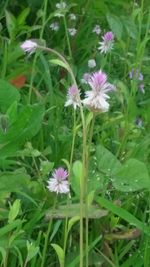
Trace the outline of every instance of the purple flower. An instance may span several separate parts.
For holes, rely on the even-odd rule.
[[[129,78],[132,79],[136,80],[143,81],[143,74],[137,69],[132,69],[129,73]]]
[[[81,82],[84,84],[88,84],[89,79],[90,81],[91,75],[92,74],[86,73],[83,75],[83,79],[82,77]]]
[[[104,40],[101,42],[99,42],[100,46],[98,49],[99,49],[101,53],[106,53],[111,51],[113,47],[114,43],[114,34],[111,32],[107,32],[107,34],[106,32],[102,38]]]
[[[101,29],[99,25],[95,25],[92,31],[92,32],[97,34],[98,36],[101,32]]]
[[[135,125],[136,124],[138,128],[142,128],[143,124],[143,120],[139,117],[137,117],[135,121]]]
[[[68,173],[64,168],[60,167],[57,169],[55,169],[53,173],[51,178],[48,180],[48,184],[47,189],[48,187],[49,191],[58,193],[69,193],[70,189],[69,191],[69,184],[67,179],[68,175]]]
[[[108,32],[101,38],[106,42],[112,42],[114,39],[114,34],[112,32]]]
[[[32,41],[33,40],[26,40],[26,41],[22,43],[20,47],[25,51],[23,52],[28,52],[26,53],[33,54],[31,53],[35,52],[36,48],[38,47],[37,43]]]
[[[144,84],[140,84],[139,86],[139,90],[144,94],[145,93]]]
[[[106,100],[110,98],[107,94],[110,91],[114,90],[115,88],[113,85],[107,82],[107,75],[103,72],[100,69],[100,71],[93,73],[93,74],[88,82],[92,90],[85,93],[86,94],[86,98],[82,101],[85,106],[94,111],[106,112],[109,108],[109,104]]]
[[[78,105],[79,107],[80,105],[80,92],[76,86],[74,85],[73,85],[68,89],[67,100],[65,104],[65,106],[73,105],[74,109],[76,109]]]

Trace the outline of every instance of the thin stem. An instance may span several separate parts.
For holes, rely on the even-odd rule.
[[[30,83],[29,92],[28,102],[29,104],[31,103],[31,99],[33,87],[33,83],[35,75],[34,69],[35,71],[35,69],[38,56],[38,53],[36,53],[34,57],[33,63],[32,66],[32,70]],[[40,32],[40,40],[42,40],[45,27],[46,15],[47,10],[48,0],[45,0],[44,3],[44,8],[42,20],[42,26]]]
[[[65,31],[68,48],[69,56],[72,60],[72,54],[70,42],[69,37],[67,25],[66,18],[64,15],[63,19]]]
[[[69,179],[70,177],[70,176],[72,168],[73,157],[74,149],[75,142],[76,132],[76,112],[73,108],[73,134],[72,141],[71,152],[70,156],[69,169]],[[66,216],[65,221],[65,226],[64,241],[63,252],[64,250],[64,265],[65,263],[65,255],[67,243],[68,235],[68,216]],[[70,200],[68,195],[67,200],[67,209],[70,203]]]
[[[41,267],[44,267],[45,266],[46,256],[48,244],[50,232],[51,231],[51,227],[53,218],[53,216],[51,216],[48,226],[47,232],[46,233],[44,246],[43,251],[42,260]],[[56,196],[54,201],[53,208],[52,207],[53,212],[54,212],[56,205],[57,200],[57,196]]]
[[[83,250],[84,252],[83,243],[83,228],[84,210],[84,196],[85,198],[84,191],[85,193],[84,189],[87,183],[86,168],[86,127],[83,109],[80,97],[79,91],[78,90],[78,95],[80,111],[81,118],[82,122],[83,132],[83,143],[82,158],[82,162],[83,164],[81,181],[80,186],[80,267],[83,267],[83,259],[84,255]],[[53,49],[46,47],[42,46],[38,46],[38,48],[54,54],[61,59],[63,63],[65,63],[67,69],[70,74],[73,84],[78,88],[76,80],[73,72],[69,64],[64,57],[60,53]]]

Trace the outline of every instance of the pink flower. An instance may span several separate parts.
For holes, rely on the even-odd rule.
[[[111,32],[107,32],[107,34],[106,32],[102,38],[104,40],[101,42],[99,42],[100,46],[98,49],[102,52],[100,53],[106,53],[111,51],[113,47],[114,43],[114,34]]]
[[[68,173],[64,168],[60,167],[57,169],[55,169],[52,175],[52,177],[48,180],[48,184],[47,189],[48,187],[49,191],[58,193],[69,193],[70,189],[69,188],[69,184],[67,179],[68,175]]]
[[[33,40],[26,40],[26,41],[22,43],[20,47],[25,51],[23,52],[28,52],[26,53],[33,54],[31,53],[35,52],[36,48],[38,47],[37,43],[32,41]]]
[[[74,85],[73,85],[68,89],[67,100],[65,103],[65,105],[66,107],[70,105],[73,105],[74,109],[76,109],[78,105],[79,107],[80,105],[80,92],[76,86]]]
[[[86,98],[82,101],[84,105],[88,107],[90,110],[95,111],[104,112],[108,111],[109,107],[109,103],[107,101],[110,97],[106,94],[110,91],[114,90],[115,88],[113,85],[107,82],[107,75],[100,70],[100,71],[93,73],[93,74],[88,82],[92,90],[85,93],[86,94]]]

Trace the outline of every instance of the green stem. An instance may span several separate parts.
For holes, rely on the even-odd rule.
[[[63,18],[63,19],[65,31],[66,38],[68,47],[69,56],[72,60],[72,54],[70,42],[69,37],[67,24],[65,15]]]
[[[45,241],[43,251],[42,260],[41,267],[45,267],[46,256],[48,244],[50,232],[51,230],[51,228],[53,217],[51,216],[48,226],[45,238]],[[52,211],[53,209],[53,213],[54,212],[56,205],[57,200],[57,196],[56,195],[54,202],[53,207]]]
[[[36,53],[34,57],[33,63],[32,66],[31,81],[30,79],[29,94],[28,101],[29,105],[31,103],[31,99],[33,87],[33,85],[35,74],[35,69],[38,56],[38,53]],[[44,7],[42,21],[42,26],[40,32],[40,40],[42,40],[44,32],[45,27],[46,15],[47,10],[48,0],[45,0],[44,3]]]
[[[72,167],[73,158],[74,148],[75,143],[76,131],[76,112],[77,111],[73,110],[73,133],[72,144],[71,149],[69,169],[69,178],[70,178]],[[68,235],[68,218],[66,215],[65,221],[64,242],[63,250],[64,252],[64,265],[65,263],[65,256],[67,243]],[[67,207],[65,208],[68,208],[70,203],[69,195],[67,198]]]
[[[84,189],[87,182],[86,171],[86,127],[83,109],[80,97],[79,90],[78,92],[78,96],[80,111],[81,118],[82,122],[83,132],[83,147],[82,156],[83,170],[81,179],[80,190],[80,267],[83,267],[83,259],[84,255],[83,250],[84,252],[83,243],[83,228],[84,210]],[[74,74],[69,64],[66,60],[60,53],[53,49],[46,47],[42,46],[38,46],[38,48],[54,54],[59,58],[61,59],[63,63],[65,63],[67,69],[70,74],[73,84],[78,88]]]

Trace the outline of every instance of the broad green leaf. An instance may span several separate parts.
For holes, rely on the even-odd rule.
[[[65,266],[64,265],[64,260],[65,258],[63,249],[58,245],[56,244],[51,244],[51,245],[54,249],[58,257],[60,266],[61,267]]]
[[[107,20],[112,31],[119,40],[121,39],[123,31],[123,26],[120,19],[114,15],[111,15],[110,12],[107,16]]]
[[[150,236],[150,231],[149,227],[145,225],[146,224],[142,222],[129,212],[124,209],[124,208],[117,206],[110,201],[102,197],[98,197],[97,196],[96,201],[101,206],[107,209],[115,214],[121,218],[126,221],[130,224],[133,225],[149,236]]]
[[[80,216],[80,204],[76,203],[78,204],[74,204],[58,206],[58,208],[53,211],[54,210],[49,210],[46,215],[46,217],[50,219],[51,217],[58,218],[64,218],[68,217],[68,218],[72,217],[76,218]],[[102,209],[95,205],[89,205],[88,208],[88,217],[91,218],[95,219],[100,218],[106,216],[108,212],[106,210]],[[86,217],[85,212],[85,205],[83,205],[83,208],[84,212],[83,216]]]
[[[5,147],[9,147],[10,146],[13,150],[15,144],[17,148],[19,144],[24,143],[26,139],[32,138],[39,130],[41,126],[42,121],[44,114],[44,107],[36,104],[32,106],[27,106],[23,107],[21,112],[19,113],[15,122],[10,126],[9,131],[8,131],[4,134],[0,133],[0,141],[1,145],[0,156],[1,158],[4,154],[3,149],[5,152]]]
[[[14,101],[17,101],[17,103],[20,99],[20,94],[18,90],[8,82],[4,80],[0,79],[0,111],[4,113],[5,113],[10,106]]]
[[[117,159],[115,155],[114,155],[107,149],[101,145],[98,145],[96,148],[96,154],[97,164],[99,171],[109,176],[113,176],[112,175],[121,165],[121,164],[118,159]]]
[[[113,176],[113,183],[114,187],[118,190],[127,192],[131,191],[135,191],[143,189],[150,189],[150,178],[145,164],[136,159],[132,159],[132,158],[128,160],[125,163],[117,169]]]
[[[127,32],[130,37],[136,40],[138,36],[138,33],[136,25],[133,20],[129,17],[121,16],[121,21],[122,21],[125,28]]]

